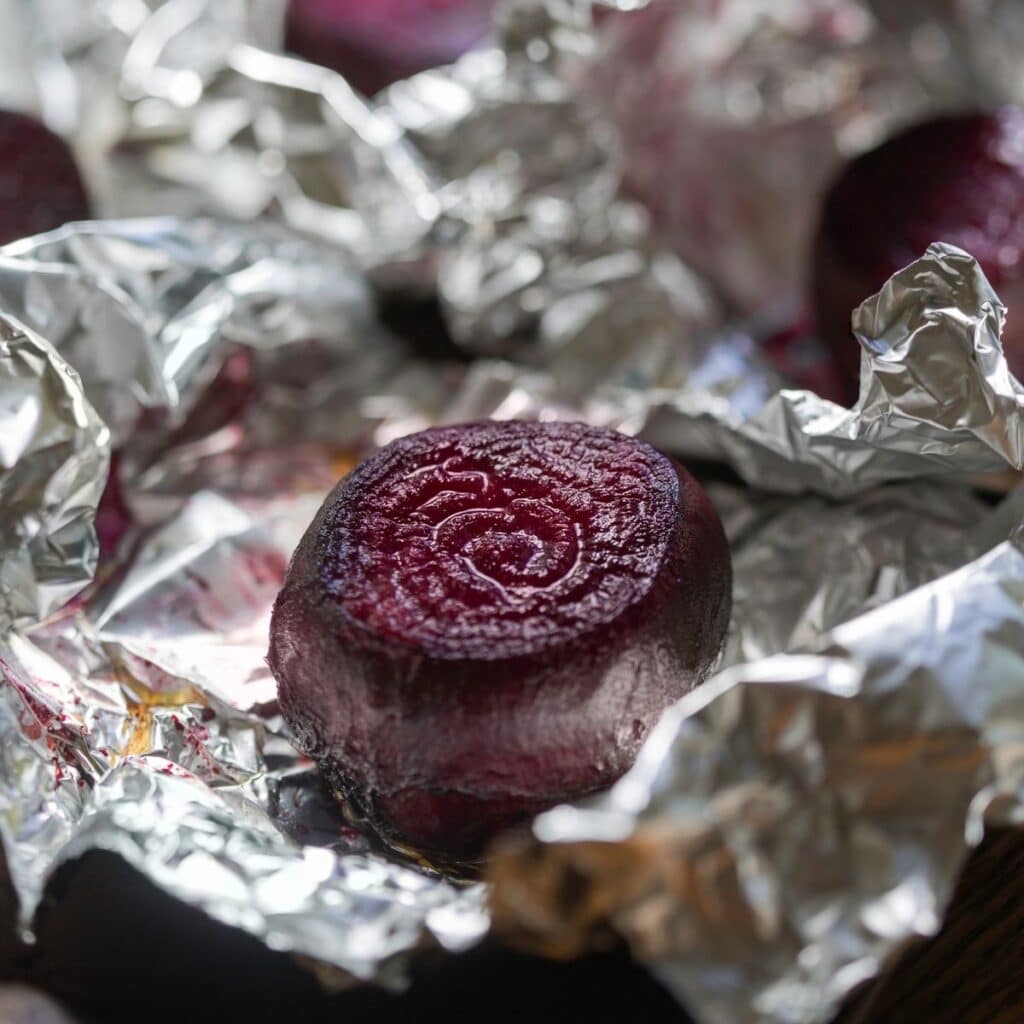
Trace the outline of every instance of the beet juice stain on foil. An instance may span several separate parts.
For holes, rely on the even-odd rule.
[[[105,213],[264,214],[324,238],[324,249],[280,226],[173,221],[96,225],[17,245],[3,261],[2,302],[69,359],[120,448],[132,524],[91,590],[54,615],[90,574],[76,568],[59,598],[39,600],[33,578],[18,575],[18,629],[7,634],[4,696],[8,856],[27,919],[54,864],[94,847],[115,849],[164,889],[280,949],[306,954],[355,978],[393,983],[423,938],[461,949],[489,928],[481,887],[463,889],[350,844],[342,822],[326,847],[285,839],[273,821],[307,771],[283,737],[255,646],[276,577],[319,500],[358,449],[451,419],[570,416],[643,434],[673,453],[722,459],[762,492],[717,490],[738,570],[730,669],[670,717],[604,810],[557,812],[537,824],[533,852],[497,862],[495,906],[517,901],[535,943],[582,944],[590,926],[586,912],[530,888],[558,878],[557,861],[598,847],[585,892],[614,910],[614,925],[704,1019],[816,1021],[914,935],[937,928],[952,878],[990,798],[1013,810],[1019,670],[999,644],[1016,629],[1015,549],[1001,544],[1021,522],[1019,495],[988,516],[962,485],[966,476],[1020,465],[1019,391],[997,345],[1002,308],[972,260],[951,248],[934,248],[856,314],[864,351],[861,401],[851,410],[779,386],[736,332],[724,333],[709,288],[651,238],[648,214],[617,197],[627,150],[575,74],[598,45],[583,5],[516,4],[500,25],[501,46],[395,85],[377,104],[361,100],[334,74],[277,56],[267,7],[168,2],[111,21],[114,4],[81,4],[81,19],[49,20],[66,35],[55,44],[39,36],[37,71],[54,120],[90,96],[79,139],[91,180]],[[438,289],[455,339],[495,358],[462,368],[419,362],[374,323],[365,275]],[[881,809],[870,802],[873,755],[895,745],[928,766],[928,799],[948,802],[923,843],[908,838],[899,816],[918,809],[920,771]],[[834,508],[833,532],[865,554],[840,575],[787,549],[779,532],[822,511],[813,493],[850,496]],[[860,889],[808,869],[808,822],[827,822],[828,802],[849,808]],[[97,461],[87,485],[55,464],[33,477],[36,506],[70,502],[87,524],[105,473]],[[668,913],[637,925],[632,885],[609,891],[599,863],[607,853]],[[973,689],[963,694],[935,662],[939,610]],[[691,917],[686,902],[662,899],[682,876],[731,895]],[[901,486],[888,502],[878,485],[925,478],[950,499],[935,516]],[[676,841],[692,813],[716,826],[725,846]],[[764,561],[795,584],[773,610],[764,599]],[[960,572],[941,538],[956,520],[971,529]],[[738,869],[704,883],[704,849],[724,849]],[[763,768],[769,750],[785,750],[798,764],[782,784]],[[817,726],[841,739],[842,765],[814,753]],[[240,367],[226,412],[214,391],[229,358]],[[795,647],[813,652],[807,661],[743,661]],[[756,976],[734,959],[754,942],[760,959]],[[711,721],[713,740],[695,754],[689,739]],[[723,750],[750,755],[706,773]],[[667,870],[646,889],[650,853]],[[917,74],[891,81],[918,97]],[[791,29],[814,24],[791,4]],[[876,521],[891,543],[869,543]],[[672,771],[693,755],[701,771]],[[791,796],[810,792],[805,816]],[[996,681],[984,658],[1006,667]]]

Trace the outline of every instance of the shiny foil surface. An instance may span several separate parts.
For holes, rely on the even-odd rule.
[[[24,44],[2,85],[73,138],[103,218],[0,249],[0,832],[26,930],[54,868],[94,848],[115,851],[163,890],[305,962],[334,983],[400,984],[411,955],[426,944],[459,952],[492,930],[535,949],[564,955],[618,934],[701,1021],[823,1023],[845,995],[889,965],[911,938],[937,931],[958,870],[987,819],[1021,820],[1024,739],[1024,558],[1015,537],[1024,515],[1021,385],[1009,374],[999,341],[1005,310],[971,256],[937,243],[853,313],[863,352],[860,398],[851,410],[786,385],[760,353],[755,309],[793,287],[797,269],[754,253],[797,252],[817,185],[736,212],[718,206],[710,234],[692,235],[681,207],[643,207],[647,145],[684,120],[699,158],[678,172],[683,197],[694,184],[727,195],[715,167],[789,173],[755,157],[779,129],[817,173],[906,117],[972,96],[1014,96],[1002,37],[967,8],[1013,21],[1012,4],[901,5],[902,17],[849,0],[757,5],[760,17],[711,19],[711,5],[516,0],[501,11],[490,46],[365,99],[334,73],[279,54],[281,4],[273,0],[51,0],[19,8]],[[730,537],[735,569],[734,616],[719,675],[668,713],[628,777],[596,801],[551,811],[497,850],[487,881],[467,884],[386,856],[338,809],[284,732],[265,658],[270,609],[292,550],[329,487],[363,454],[409,430],[475,418],[580,418],[644,436],[677,456],[727,465],[737,481],[708,484]],[[379,292],[438,296],[454,342],[476,361],[429,358],[380,322]],[[650,46],[684,48],[700,42],[692,78],[663,93]],[[607,96],[616,69],[645,67],[635,82],[650,120],[628,116],[637,95]],[[703,19],[709,34],[675,27],[675,18]]]
[[[970,842],[980,837],[986,815],[1000,823],[1024,822],[1024,733],[1020,679],[1024,552],[1011,540],[957,571],[823,635],[806,653],[780,655],[725,671],[666,715],[634,768],[607,795],[588,807],[554,809],[534,822],[534,842],[495,861],[497,919],[562,953],[591,929],[611,926],[651,960],[660,976],[714,1020],[826,1020],[851,987],[875,975],[902,941],[937,931],[943,906]]]
[[[0,525],[0,632],[36,622],[71,598],[91,579],[98,560],[93,521],[106,476],[110,447],[110,432],[85,398],[78,376],[48,342],[13,317],[0,314],[0,392],[3,396],[3,428],[0,434],[0,498],[4,507]]]

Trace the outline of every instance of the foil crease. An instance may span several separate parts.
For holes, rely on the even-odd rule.
[[[164,428],[183,419],[202,384],[210,381],[227,346],[274,347],[315,339],[337,352],[361,343],[373,315],[367,286],[347,251],[302,240],[273,224],[235,225],[228,232],[221,223],[204,220],[155,219],[84,224],[14,243],[0,250],[0,304],[51,341],[79,371],[91,401],[112,430],[117,445],[138,428],[143,411],[155,415]]]
[[[530,1],[506,5],[498,21],[503,49],[470,54],[449,67],[425,72],[389,88],[379,97],[381,114],[393,122],[412,145],[437,187],[442,214],[433,238],[434,281],[453,339],[474,356],[504,356],[554,373],[561,391],[577,401],[595,387],[619,377],[637,387],[680,382],[700,360],[700,332],[720,322],[720,307],[707,285],[652,236],[646,209],[621,197],[624,155],[619,137],[565,68],[595,50],[589,8],[583,4],[547,4]],[[632,336],[642,354],[624,352],[619,339]]]
[[[82,824],[61,855],[64,859],[97,847],[117,853],[168,892],[187,900],[223,922],[261,937],[270,946],[342,966],[354,978],[386,983],[400,978],[393,961],[430,937],[453,952],[475,942],[486,923],[480,888],[459,889],[410,867],[402,867],[373,856],[354,854],[339,856],[324,848],[298,845],[286,839],[256,807],[204,787],[172,762],[150,757],[122,761],[92,791]]]
[[[150,0],[132,6],[101,0],[69,5],[63,0],[49,0],[33,8],[29,36],[33,48],[43,110],[51,122],[75,133],[102,216],[119,217],[158,213],[211,214],[243,220],[274,213],[293,226],[355,250],[370,263],[403,257],[428,235],[439,213],[431,184],[407,144],[384,118],[337,74],[273,52],[281,40],[284,0]]]
[[[583,6],[565,5],[552,12],[532,1],[510,6],[503,29],[504,48],[471,53],[452,67],[423,73],[370,100],[355,93],[339,74],[273,53],[275,17],[255,3],[172,0],[135,5],[131,12],[110,0],[88,0],[74,17],[54,18],[42,5],[30,25],[39,82],[64,84],[47,89],[49,121],[72,130],[103,217],[128,217],[166,212],[244,219],[267,215],[344,248],[386,286],[438,292],[454,339],[473,355],[509,356],[544,366],[595,366],[595,373],[614,374],[622,354],[615,340],[622,331],[650,338],[644,378],[653,381],[662,370],[679,380],[693,364],[694,332],[716,321],[718,309],[707,288],[668,251],[650,241],[644,209],[618,198],[622,160],[615,132],[561,70],[563,53],[592,49]]]
[[[36,621],[68,601],[89,582],[96,567],[97,549],[93,520],[106,477],[110,443],[110,433],[86,400],[78,376],[46,341],[7,314],[0,317],[0,509],[0,634]]]
[[[749,484],[775,491],[813,491],[836,498],[884,481],[949,472],[980,474],[1022,468],[1021,386],[1008,371],[1000,341],[1005,309],[971,256],[946,243],[934,243],[920,259],[901,271],[853,313],[853,329],[861,345],[861,397],[850,410],[803,391],[781,390],[749,417],[705,390],[685,387],[669,394],[652,391],[644,435],[662,447],[731,463]]]
[[[608,929],[622,936],[705,1021],[804,1023],[828,1020],[851,989],[878,974],[911,939],[937,932],[960,865],[989,817],[1004,823],[1024,823],[1024,665],[1024,551],[1011,540],[961,569],[825,634],[809,652],[764,659],[728,670],[680,702],[661,722],[634,767],[607,795],[583,806],[556,808],[535,820],[532,839],[496,858],[491,871],[496,927],[563,956]]]
[[[722,656],[722,667],[751,662],[778,653],[808,648],[829,630],[867,610],[883,606],[903,594],[978,557],[1007,535],[1009,522],[1021,506],[1015,498],[994,510],[965,488],[927,482],[876,488],[839,505],[812,495],[796,501],[755,494],[723,484],[712,484],[708,491],[722,516],[733,553],[734,586],[732,624]]]

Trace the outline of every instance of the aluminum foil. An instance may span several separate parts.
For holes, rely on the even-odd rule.
[[[34,622],[65,603],[89,581],[96,566],[97,552],[93,520],[106,477],[110,440],[109,431],[86,400],[77,375],[46,341],[12,317],[0,314],[0,509],[0,633]]]
[[[723,667],[750,662],[778,653],[807,648],[830,629],[976,558],[1005,537],[1022,507],[1020,501],[1009,501],[994,511],[969,490],[931,483],[893,485],[869,491],[841,504],[810,496],[794,502],[713,483],[709,492],[717,508],[725,512],[724,520],[733,552],[734,577],[733,620],[722,659]]]
[[[259,349],[315,340],[336,353],[363,344],[372,322],[372,306],[366,283],[346,251],[300,240],[272,224],[234,226],[230,233],[213,221],[157,219],[78,226],[14,243],[0,251],[0,304],[49,339],[80,372],[90,399],[113,431],[118,446],[137,428],[144,411],[165,428],[184,419],[202,385],[210,382],[226,345],[239,344]]]
[[[1024,467],[1020,413],[1023,390],[1007,369],[1000,342],[1005,309],[971,256],[954,247],[938,242],[853,313],[854,330],[862,346],[861,393],[851,410],[803,390],[771,390],[748,338],[725,329],[709,338],[682,384],[668,388],[644,379],[638,387],[616,375],[594,382],[576,402],[553,370],[526,370],[503,364],[479,364],[469,373],[463,389],[491,417],[551,416],[576,407],[589,420],[640,435],[673,454],[728,463],[749,485],[768,491],[796,494],[811,491],[830,498],[849,496],[889,481],[934,476],[970,477]],[[455,398],[459,419],[475,411]]]
[[[543,949],[582,948],[596,924],[622,933],[704,1020],[816,1022],[915,935],[937,928],[953,877],[995,793],[1006,815],[1019,805],[1018,558],[1008,537],[1022,520],[1019,493],[992,510],[965,486],[979,474],[1021,469],[1020,385],[1008,374],[998,340],[1004,310],[971,258],[937,245],[855,313],[864,353],[861,398],[851,411],[781,384],[759,354],[752,322],[725,323],[715,292],[734,305],[751,304],[709,263],[710,288],[652,237],[649,215],[620,194],[635,153],[610,123],[588,76],[626,54],[596,35],[588,3],[517,0],[500,23],[500,45],[364,100],[333,73],[276,55],[275,4],[199,0],[48,2],[28,8],[29,78],[48,121],[73,133],[104,215],[177,213],[178,217],[75,225],[0,252],[0,304],[53,346],[14,384],[0,376],[0,438],[25,422],[45,422],[59,403],[44,382],[56,348],[82,376],[66,378],[93,434],[93,463],[33,471],[25,529],[37,533],[39,557],[18,579],[17,613],[4,620],[0,701],[0,831],[26,925],[55,866],[92,848],[114,849],[163,889],[282,950],[348,978],[392,983],[424,942],[461,950],[487,933],[489,898],[503,928]],[[723,675],[669,715],[633,773],[601,803],[540,818],[530,845],[497,860],[490,895],[381,856],[341,817],[285,736],[261,655],[270,604],[292,547],[325,491],[360,452],[430,423],[480,417],[579,417],[643,434],[674,453],[728,463],[750,487],[714,486],[736,560],[736,609]],[[923,109],[942,81],[968,82],[958,46],[900,76],[906,52],[874,45],[904,27],[851,2],[807,3],[750,22],[723,20],[722,56],[740,39],[773,89],[779,54],[818,53],[821,26],[836,24],[836,59],[816,58],[803,84],[819,99],[804,156],[839,150],[827,80],[864,85],[886,59],[878,109]],[[373,288],[436,288],[457,342],[486,358],[469,366],[425,360],[375,322]],[[69,557],[59,596],[35,585],[55,570],[49,526],[34,510],[75,508],[85,539],[104,478],[108,428],[118,452],[99,517],[118,520],[91,587],[61,608],[89,579],[94,552]],[[587,909],[568,905],[560,864],[579,870]],[[762,26],[801,42],[762,49]],[[850,53],[871,65],[859,79],[843,69]]]
[[[27,36],[32,51],[41,108],[50,123],[74,132],[101,215],[108,217],[157,213],[217,214],[245,220],[271,211],[303,230],[355,248],[366,259],[380,260],[409,253],[431,228],[439,212],[430,182],[398,133],[338,75],[267,50],[280,42],[283,0],[149,0],[129,5],[110,0],[46,0],[32,7]]]
[[[10,1024],[74,1024],[73,1019],[57,1004],[42,992],[17,984],[0,985],[0,1016]]]
[[[486,924],[481,886],[464,886],[379,857],[353,832],[284,737],[264,659],[270,608],[296,540],[346,462],[340,447],[360,441],[338,429],[332,446],[294,443],[290,418],[273,430],[274,401],[263,401],[261,357],[277,379],[299,343],[306,370],[288,379],[293,399],[313,398],[327,376],[377,363],[363,349],[383,332],[369,318],[365,283],[340,254],[277,227],[143,221],[80,225],[7,249],[2,276],[5,301],[36,321],[66,353],[82,355],[82,382],[48,344],[24,328],[10,330],[1,406],[11,469],[1,480],[5,510],[24,511],[10,537],[25,553],[2,562],[18,602],[1,639],[4,788],[0,831],[26,926],[55,867],[91,848],[113,849],[164,889],[283,950],[309,956],[352,977],[394,982],[397,957],[432,941],[455,950],[478,938]],[[93,393],[115,423],[127,521],[88,592],[65,605],[88,581],[97,562],[92,520],[106,477],[109,433],[83,395]],[[241,352],[249,360],[243,404],[223,403],[230,378],[202,387]],[[296,843],[318,800],[321,846]],[[253,405],[264,430],[247,430]]]
[[[563,956],[607,929],[621,935],[705,1021],[827,1021],[847,993],[882,970],[908,940],[935,932],[970,844],[979,840],[987,814],[1000,823],[1024,824],[1024,583],[1024,550],[1008,541],[967,566],[822,636],[811,651],[760,660],[726,671],[666,714],[632,770],[605,796],[583,807],[554,809],[535,821],[532,840],[493,861],[497,925]]]
[[[1020,411],[1024,390],[1008,371],[999,340],[1005,310],[972,257],[952,246],[935,242],[921,259],[894,275],[879,294],[865,301],[853,314],[853,327],[862,347],[860,398],[850,411],[806,392],[782,390],[751,416],[741,416],[734,405],[695,387],[668,394],[653,392],[645,435],[661,446],[728,461],[752,485],[783,491],[813,490],[836,498],[882,481],[951,471],[978,474],[1024,466]]]
[[[423,73],[371,102],[353,92],[339,74],[272,53],[284,0],[156,0],[130,5],[104,0],[68,5],[62,0],[47,0],[28,9],[24,34],[37,89],[35,104],[51,124],[72,133],[102,217],[174,213],[248,219],[265,214],[342,247],[387,285],[439,292],[455,339],[473,353],[561,363],[566,377],[587,365],[608,363],[618,331],[648,338],[647,379],[682,378],[693,361],[694,333],[715,319],[715,307],[705,286],[667,252],[650,243],[644,209],[617,198],[622,165],[615,133],[586,103],[552,58],[587,45],[586,18],[569,4],[548,15],[542,3],[513,5],[504,28],[505,47],[471,54],[450,69]],[[613,332],[599,326],[622,317]]]

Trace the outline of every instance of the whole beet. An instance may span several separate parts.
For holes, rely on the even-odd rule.
[[[813,250],[812,287],[821,334],[834,350],[845,377],[848,397],[855,397],[859,372],[860,352],[850,326],[851,311],[883,286],[891,275],[922,255],[930,243],[938,241],[954,243],[974,256],[1010,311],[1003,345],[1011,369],[1018,378],[1024,377],[1024,310],[1015,312],[1024,299],[1024,110],[1008,107],[989,114],[972,113],[943,117],[910,128],[848,164],[827,194]]]
[[[427,69],[453,62],[487,35],[497,0],[290,0],[286,16],[285,48],[291,53],[340,72],[357,89],[369,96],[398,80]]]
[[[72,152],[66,143],[37,120],[24,114],[0,110],[0,244],[52,230],[70,221],[88,219],[90,215],[89,200]]]
[[[732,568],[722,527],[703,490],[682,467],[639,440],[577,423],[486,423],[432,429],[394,442],[360,466],[329,495],[294,556],[273,615],[269,661],[279,685],[280,704],[301,749],[316,760],[337,793],[360,810],[389,843],[416,849],[436,862],[474,860],[494,833],[547,807],[607,787],[626,770],[663,710],[703,678],[719,652],[729,616]]]

